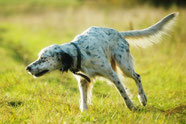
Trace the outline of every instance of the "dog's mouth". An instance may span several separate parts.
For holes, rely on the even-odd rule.
[[[43,75],[49,71],[50,70],[45,70],[43,71],[38,73],[34,75],[34,76],[38,77]]]

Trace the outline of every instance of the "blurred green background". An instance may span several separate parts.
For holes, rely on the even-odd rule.
[[[186,24],[185,26],[186,15],[185,0],[26,0],[0,0],[0,122],[3,123],[91,123],[125,123],[129,124],[140,123],[148,124],[155,123],[166,124],[186,123],[186,47]],[[170,36],[165,38],[161,43],[145,49],[136,48],[131,46],[131,50],[136,62],[136,71],[141,75],[144,88],[148,98],[148,102],[146,107],[140,106],[137,97],[137,89],[133,80],[127,78],[123,79],[133,96],[131,96],[134,103],[139,110],[135,112],[129,111],[114,87],[109,85],[104,81],[98,79],[94,85],[92,103],[87,112],[81,113],[79,109],[79,99],[80,97],[77,84],[71,73],[62,74],[58,71],[50,73],[40,78],[35,79],[24,70],[26,66],[37,58],[37,55],[42,48],[52,44],[60,44],[71,41],[75,36],[91,26],[109,27],[121,31],[137,29],[142,29],[152,25],[168,14],[176,11],[180,13],[177,24],[173,29]]]

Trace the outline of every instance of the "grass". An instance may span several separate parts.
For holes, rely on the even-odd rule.
[[[104,9],[83,6],[81,7],[67,7],[67,8],[38,11],[28,12],[21,10],[16,14],[11,10],[5,12],[0,14],[0,122],[3,123],[125,123],[129,124],[140,123],[180,124],[186,123],[186,69],[186,53],[185,49],[186,29],[185,23],[186,17],[186,9],[174,7],[168,10],[162,8],[138,7],[131,9],[116,8]],[[141,74],[143,85],[148,98],[148,103],[146,107],[141,107],[136,96],[137,90],[133,80],[129,79],[124,80],[130,89],[130,91],[133,95],[133,101],[139,111],[133,112],[129,111],[124,104],[122,99],[118,94],[114,87],[108,85],[105,81],[97,80],[94,86],[92,104],[87,112],[81,113],[79,109],[79,92],[77,83],[70,73],[62,74],[58,71],[50,73],[40,78],[35,79],[28,74],[25,70],[26,65],[35,60],[39,51],[43,48],[51,44],[60,44],[71,41],[76,35],[82,32],[87,28],[94,25],[98,26],[115,28],[120,31],[124,30],[144,28],[151,25],[172,11],[179,11],[180,15],[177,26],[171,36],[159,44],[146,49],[142,49],[131,47],[131,51],[135,59],[137,72]]]

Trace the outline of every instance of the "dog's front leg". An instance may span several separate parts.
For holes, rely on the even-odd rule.
[[[80,99],[80,106],[81,112],[82,112],[88,109],[88,103],[87,105],[88,97],[88,93],[89,91],[87,90],[90,90],[90,85],[89,87],[90,84],[87,80],[79,76],[75,75],[76,78],[78,82],[80,93],[81,98]]]
[[[87,85],[88,82],[84,79],[80,79],[79,83],[78,81],[80,93],[81,96],[80,101],[80,108],[82,112],[83,112],[83,111],[88,109],[87,100],[87,90],[88,86],[87,88],[88,83]]]

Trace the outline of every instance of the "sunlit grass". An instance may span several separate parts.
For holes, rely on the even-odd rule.
[[[88,111],[81,113],[79,109],[79,92],[77,83],[70,73],[62,74],[58,71],[48,74],[40,78],[35,79],[25,72],[25,66],[36,59],[38,53],[42,48],[51,44],[61,44],[65,42],[70,42],[78,34],[82,32],[87,28],[91,26],[111,27],[120,31],[132,29],[138,29],[148,27],[169,13],[176,10],[175,8],[168,10],[146,7],[126,10],[121,8],[108,10],[102,10],[94,8],[90,9],[85,7],[80,8],[68,8],[61,10],[46,11],[39,13],[19,13],[19,15],[11,14],[8,16],[0,15],[0,99],[0,123],[61,123],[65,122],[70,123],[80,123],[84,122],[99,123],[147,123],[145,124],[154,123],[185,123],[186,105],[186,81],[185,77],[186,73],[185,69],[186,63],[185,40],[186,36],[185,15],[186,9],[179,9],[180,17],[176,28],[169,38],[165,39],[162,43],[146,49],[135,48],[131,47],[131,51],[136,61],[136,71],[141,75],[144,88],[148,98],[148,103],[146,107],[141,107],[136,96],[137,90],[134,81],[130,79],[125,79],[126,84],[130,87],[130,91],[133,95],[133,101],[139,110],[136,112],[130,112],[124,104],[122,99],[118,94],[115,88],[100,80],[96,81],[93,91],[93,102]]]

